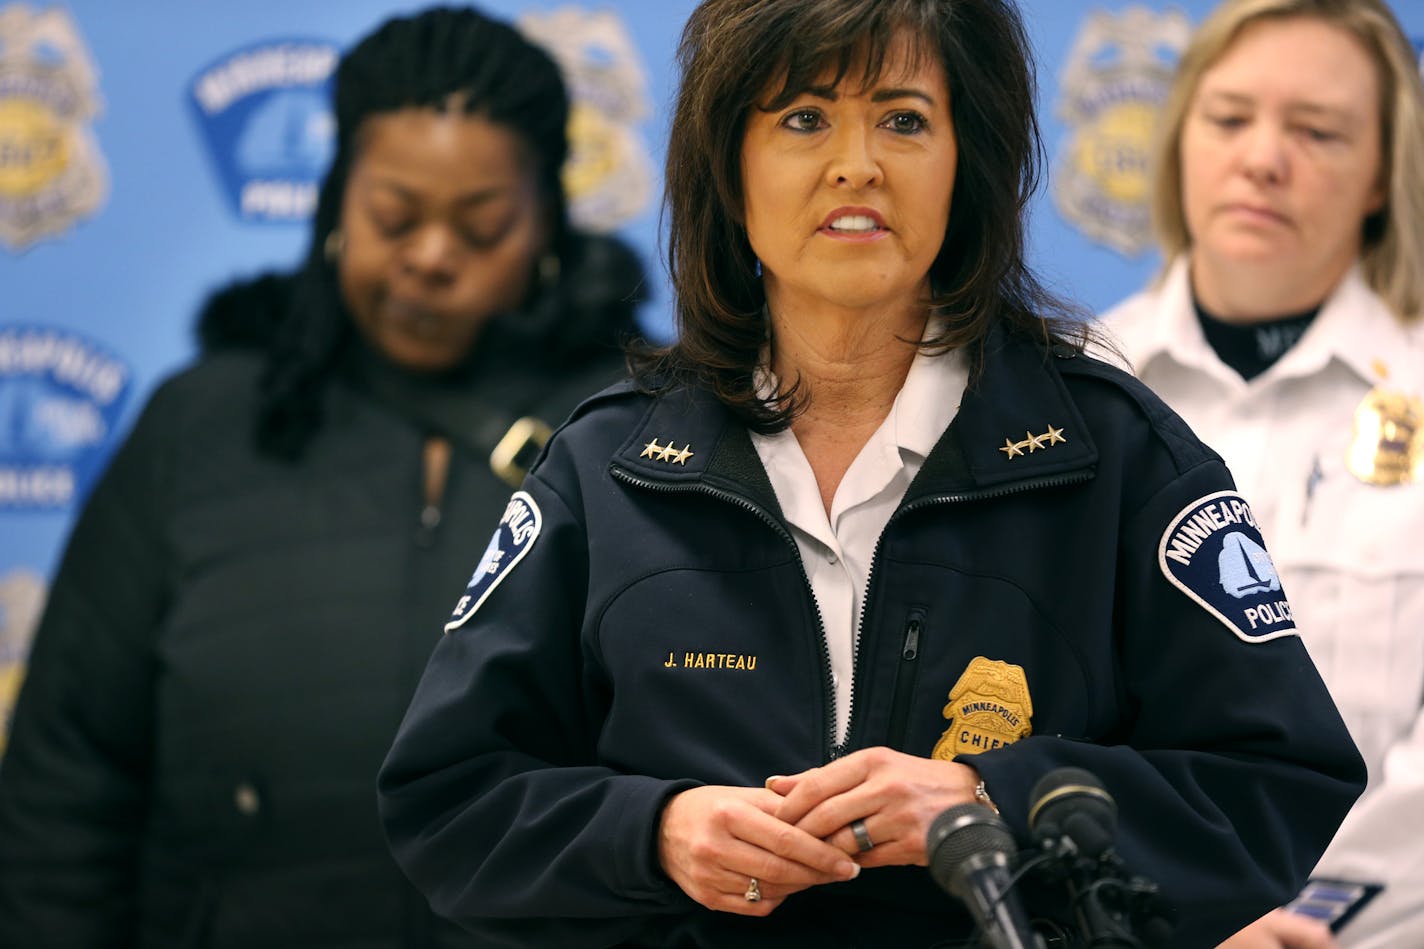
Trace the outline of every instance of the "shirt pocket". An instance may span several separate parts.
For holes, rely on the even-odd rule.
[[[1424,538],[1419,534],[1424,525],[1424,483],[1373,485],[1361,481],[1347,469],[1343,455],[1339,457],[1317,455],[1313,472],[1281,487],[1278,512],[1267,539],[1276,564],[1336,569],[1361,575],[1394,576],[1406,573],[1424,574]]]
[[[1343,457],[1320,459],[1316,474],[1284,490],[1268,544],[1292,608],[1298,630],[1370,768],[1372,782],[1378,775],[1386,749],[1406,733],[1424,698],[1424,484],[1370,485],[1358,480],[1345,466]]]

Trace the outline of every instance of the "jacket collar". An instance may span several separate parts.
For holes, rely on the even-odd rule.
[[[1054,363],[1058,357],[1027,341],[1015,339],[996,326],[986,342],[982,374],[967,388],[957,414],[925,463],[905,499],[987,489],[1091,468],[1098,460],[1095,444]],[[768,510],[780,513],[773,490],[744,426],[705,389],[682,387],[656,397],[611,462],[636,478],[666,488],[701,485],[742,495]]]
[[[1097,462],[1097,451],[1086,424],[1068,392],[1055,363],[1061,358],[1080,358],[1070,353],[1055,354],[994,327],[986,343],[982,373],[968,386],[957,414],[909,490],[906,502],[927,496],[983,490],[1090,469]]]

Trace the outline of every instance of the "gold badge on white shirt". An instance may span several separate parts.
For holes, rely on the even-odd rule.
[[[1355,409],[1352,438],[1346,456],[1346,464],[1351,473],[1365,484],[1391,486],[1424,480],[1424,402],[1419,397],[1375,386]]]

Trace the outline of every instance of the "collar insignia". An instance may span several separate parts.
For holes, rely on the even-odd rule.
[[[1017,442],[1010,438],[1006,438],[1004,446],[998,448],[1009,459],[1049,447],[1067,441],[1063,434],[1063,429],[1055,427],[1049,424],[1045,433],[1037,435],[1025,431],[1026,439]]]
[[[639,457],[646,458],[671,464],[674,463],[685,466],[688,459],[695,454],[687,443],[681,450],[675,449],[672,439],[665,445],[659,445],[656,437],[645,445]]]

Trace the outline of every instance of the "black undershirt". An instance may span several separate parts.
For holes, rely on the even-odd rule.
[[[1206,339],[1221,360],[1248,381],[1266,370],[1299,341],[1318,314],[1319,306],[1304,312],[1264,321],[1246,324],[1227,323],[1208,311],[1194,297],[1193,306]]]

